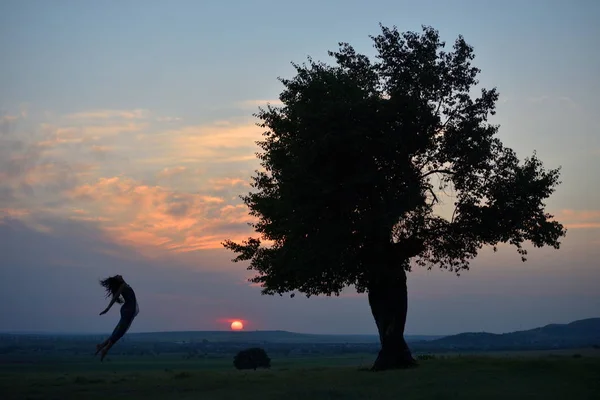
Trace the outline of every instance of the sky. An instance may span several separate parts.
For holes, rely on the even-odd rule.
[[[371,57],[374,53],[369,35],[379,34],[379,23],[405,31],[431,25],[449,45],[461,34],[474,47],[481,85],[499,89],[498,114],[490,121],[501,125],[499,137],[522,158],[536,152],[548,168],[562,167],[561,185],[547,203],[547,210],[569,229],[560,250],[534,248],[525,264],[513,249],[485,250],[460,277],[446,271],[417,269],[409,274],[409,312],[406,331],[410,334],[451,334],[466,331],[504,332],[600,316],[600,162],[600,52],[600,3],[595,1],[341,1],[161,1],[1,0],[0,5],[0,313],[0,331],[111,332],[118,319],[118,307],[99,317],[108,302],[97,280],[120,272],[136,291],[141,310],[130,332],[228,329],[231,318],[245,321],[245,330],[283,330],[319,333],[377,333],[365,296],[348,289],[340,297],[264,296],[246,281],[253,274],[219,243],[228,238],[239,240],[252,235],[248,213],[238,196],[248,192],[250,177],[259,166],[255,154],[261,133],[252,114],[264,103],[277,104],[282,85],[276,77],[293,77],[291,62],[304,62],[307,56],[330,62],[327,53],[343,40]]]

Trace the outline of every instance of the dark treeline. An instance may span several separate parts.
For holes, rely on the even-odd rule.
[[[179,354],[184,358],[204,358],[217,357],[234,354],[257,343],[245,342],[211,342],[207,340],[195,341],[165,342],[152,342],[135,340],[124,338],[114,349],[114,354],[137,356],[157,356],[167,354]],[[90,353],[101,336],[82,335],[78,336],[24,335],[18,335],[2,334],[0,338],[0,355],[24,356],[33,354],[62,355],[80,355]],[[330,343],[272,343],[266,342],[259,345],[270,354],[277,356],[312,355],[326,355],[360,353],[376,353],[379,347],[377,343],[342,343],[338,344]]]
[[[125,337],[114,349],[115,354],[135,356],[156,356],[168,354],[179,355],[183,358],[207,358],[229,356],[249,347],[257,346],[266,350],[270,356],[289,357],[307,355],[335,355],[359,353],[377,354],[380,344],[373,341],[363,343],[357,342],[344,342],[332,343],[330,339],[322,342],[305,340],[278,342],[272,332],[267,332],[264,340],[260,340],[260,332],[256,332],[249,336],[247,340],[232,340],[210,333],[211,340],[201,337],[202,332],[132,334]],[[418,353],[439,353],[457,351],[464,352],[542,350],[581,348],[597,348],[600,344],[600,318],[593,318],[562,325],[554,324],[529,330],[502,334],[480,333],[466,333],[429,340],[411,340],[411,347]],[[30,359],[32,355],[83,355],[92,352],[96,343],[103,339],[104,335],[5,334],[0,334],[0,358],[7,357],[17,361],[20,357]],[[172,340],[175,335],[179,340]]]

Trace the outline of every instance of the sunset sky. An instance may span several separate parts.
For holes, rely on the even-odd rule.
[[[409,310],[407,334],[449,334],[464,331],[503,332],[600,316],[600,75],[600,2],[591,0],[555,1],[302,1],[184,0],[163,1],[1,0],[0,15],[0,331],[111,332],[118,319],[117,307],[104,316],[97,315],[108,303],[97,279],[120,272],[136,291],[141,310],[130,331],[228,329],[232,319],[241,319],[247,331],[273,329],[320,333],[377,333],[365,296],[349,290],[339,298],[269,297],[248,284],[246,265],[230,263],[234,255],[219,245],[225,238],[240,239],[251,235],[248,213],[238,196],[249,191],[248,181],[258,164],[254,154],[261,131],[252,115],[260,104],[275,103],[282,88],[276,77],[292,77],[291,61],[302,62],[308,56],[325,61],[340,41],[350,42],[359,51],[374,55],[369,36],[379,34],[378,22],[404,30],[419,30],[422,24],[433,26],[450,45],[460,33],[475,47],[482,85],[500,90],[498,113],[491,122],[501,124],[500,137],[523,158],[535,150],[548,168],[562,167],[562,184],[546,206],[569,230],[561,250],[532,250],[525,265],[513,249],[484,252],[460,278],[448,272],[416,270],[409,274]]]

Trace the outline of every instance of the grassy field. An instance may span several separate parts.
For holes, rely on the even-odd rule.
[[[153,358],[112,357],[109,362],[101,363],[93,357],[71,357],[67,359],[41,358],[34,363],[0,363],[0,391],[2,399],[238,399],[388,399],[591,399],[600,399],[600,357],[581,352],[582,357],[574,357],[572,351],[568,354],[543,354],[538,353],[483,356],[450,356],[422,361],[418,369],[377,373],[361,370],[372,362],[372,355],[359,356],[317,357],[274,359],[270,370],[254,371],[237,371],[233,369],[231,359],[182,360],[181,357],[168,356]]]

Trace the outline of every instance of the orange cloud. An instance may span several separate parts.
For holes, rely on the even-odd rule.
[[[191,152],[195,152],[199,149],[206,148],[236,148],[242,146],[254,146],[256,140],[260,139],[262,129],[254,125],[226,126],[220,125],[212,126],[193,126],[185,127],[180,130],[167,132],[167,134],[173,138],[173,144],[177,146],[192,146]]]
[[[26,209],[14,208],[0,208],[0,223],[2,218],[6,217],[13,218],[23,217],[29,215],[30,215],[30,211]]]
[[[232,164],[238,162],[257,163],[255,142],[261,139],[263,130],[252,122],[220,121],[213,124],[164,129],[165,125],[147,117],[146,111],[97,110],[71,114],[62,117],[46,116],[51,123],[39,124],[40,129],[29,136],[18,136],[14,133],[0,145],[0,188],[7,201],[2,207],[16,209],[26,203],[34,216],[51,213],[75,220],[93,222],[117,240],[138,247],[149,247],[163,251],[186,252],[203,249],[222,248],[221,242],[226,239],[240,241],[253,233],[247,224],[252,221],[245,206],[240,204],[239,196],[250,186],[246,177],[255,166]],[[128,178],[129,172],[144,177],[144,182]],[[157,132],[152,122],[163,130]],[[110,157],[108,161],[104,155],[110,151]],[[199,192],[188,192],[190,187]],[[129,132],[133,135],[119,135]]]
[[[148,110],[143,109],[123,110],[114,110],[106,109],[104,110],[94,110],[75,113],[66,115],[65,119],[77,120],[88,119],[112,119],[116,118],[125,119],[143,119],[147,118],[150,114]]]
[[[172,129],[156,134],[138,136],[138,139],[147,151],[148,156],[140,161],[144,163],[157,164],[192,163],[200,163],[204,162],[213,163],[250,161],[256,160],[255,154],[258,149],[256,141],[261,139],[263,130],[254,124],[241,124],[237,125],[211,124],[213,125],[188,126],[177,129]]]
[[[93,184],[82,185],[68,192],[69,199],[74,202],[79,210],[86,210],[85,215],[74,215],[73,218],[97,221],[115,240],[135,246],[148,247],[156,247],[175,252],[186,252],[204,249],[222,248],[221,242],[228,238],[246,238],[251,231],[246,222],[251,222],[245,206],[226,204],[224,199],[209,194],[178,192],[159,186],[144,185],[131,179],[116,177],[99,179]]]
[[[158,117],[155,119],[159,122],[177,122],[182,120],[182,118],[178,117],[174,117],[164,116],[162,117]]]
[[[93,153],[102,154],[106,153],[112,150],[112,148],[108,146],[94,145],[92,145],[91,150]]]
[[[17,151],[8,151],[4,158],[0,153],[0,189],[11,191],[16,200],[29,203],[34,199],[32,190],[37,189],[54,190],[54,195],[59,195],[62,190],[76,185],[78,180],[91,172],[94,167],[90,164],[79,162],[70,164],[65,161],[57,160],[47,156],[44,151],[40,151],[35,145],[29,146],[25,144],[23,150]],[[46,191],[46,195],[51,194]]]
[[[59,145],[89,143],[98,141],[104,138],[118,135],[124,133],[130,133],[142,131],[148,126],[146,123],[136,123],[132,122],[118,124],[112,123],[89,125],[65,126],[59,127],[48,124],[41,124],[42,130],[46,132],[45,138],[36,143],[37,146],[43,148],[51,148]]]
[[[600,228],[600,210],[583,210],[563,209],[555,215],[555,219],[562,223],[567,229],[596,229]]]
[[[41,185],[60,181],[66,178],[68,174],[68,168],[66,165],[57,163],[42,163],[29,168],[22,181],[29,185]]]
[[[71,163],[61,157],[54,157],[48,148],[43,145],[51,136],[46,129],[24,131],[10,128],[0,135],[0,200],[5,208],[31,208],[32,214],[48,207],[47,205],[57,200],[62,190],[75,186],[79,177],[78,173],[88,171],[88,166],[81,162]],[[17,119],[24,118],[26,114],[22,112]]]
[[[122,133],[138,132],[145,128],[147,125],[143,123],[128,123],[124,124],[116,124],[94,125],[85,125],[72,127],[60,128],[57,131],[57,135],[62,135],[64,136],[68,135],[72,137],[82,137],[86,139],[98,140],[100,137],[116,135]]]
[[[166,178],[181,174],[187,171],[187,167],[183,166],[178,166],[174,167],[167,167],[160,171],[156,176],[158,178]]]
[[[11,123],[15,121],[21,117],[18,115],[5,115],[0,118],[0,123]]]
[[[110,219],[105,217],[98,216],[96,217],[92,216],[78,215],[73,215],[75,216],[70,216],[69,219],[77,221],[96,222],[110,222]]]
[[[255,217],[249,215],[248,207],[244,204],[237,205],[226,205],[220,209],[220,215],[226,220],[230,223],[242,224],[247,223],[251,223],[256,221]]]
[[[250,184],[246,180],[239,178],[233,178],[226,177],[222,178],[214,178],[209,180],[210,186],[215,190],[222,190],[228,188],[239,186],[244,187],[250,187]]]

